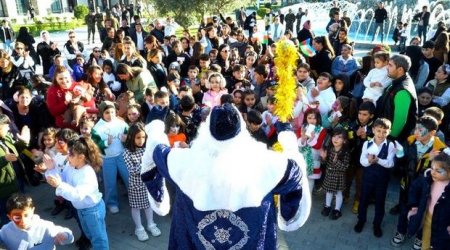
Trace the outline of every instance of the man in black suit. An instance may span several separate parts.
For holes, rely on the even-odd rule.
[[[428,12],[428,8],[427,6],[423,6],[422,11],[414,16],[414,20],[415,20],[419,21],[418,26],[418,36],[422,38],[423,38],[422,41],[423,43],[428,40],[426,40],[426,35],[428,31],[429,22],[430,16],[430,12]]]
[[[135,29],[132,29],[132,31],[130,34],[131,37],[136,46],[136,48],[142,56],[145,56],[145,38],[147,37],[148,33],[144,31],[141,23],[135,23]]]

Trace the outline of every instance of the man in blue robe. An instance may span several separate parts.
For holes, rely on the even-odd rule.
[[[238,110],[232,104],[225,104],[214,108],[204,124],[200,127],[198,135],[189,149],[170,148],[162,120],[156,120],[146,126],[148,136],[146,150],[142,160],[141,176],[149,191],[150,202],[154,211],[161,215],[167,214],[171,206],[164,181],[171,181],[177,189],[174,203],[169,244],[169,249],[277,249],[277,232],[276,223],[283,231],[294,231],[304,224],[309,215],[311,204],[311,199],[306,176],[306,169],[304,159],[298,151],[297,141],[293,131],[279,132],[279,141],[283,148],[283,153],[278,153],[267,149],[265,145],[254,140],[250,135]],[[278,206],[274,206],[274,195],[277,195]]]

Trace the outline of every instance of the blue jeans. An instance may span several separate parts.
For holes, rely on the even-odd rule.
[[[77,212],[83,231],[91,242],[93,249],[98,250],[108,250],[109,248],[108,236],[107,234],[105,220],[105,204],[102,199],[98,204],[93,207],[82,209],[77,210]]]
[[[422,40],[422,44],[426,41],[426,37],[428,29],[428,26],[418,25],[418,35]]]
[[[118,172],[128,191],[128,171],[123,158],[122,154],[112,157],[103,157],[103,167],[102,171],[103,175],[104,190],[105,194],[104,198],[105,202],[108,207],[118,206],[117,183],[117,174]]]
[[[384,22],[380,23],[377,23],[376,21],[374,31],[372,39],[372,42],[375,41],[376,38],[378,34],[378,29],[379,27],[379,31],[381,34],[381,42],[385,41],[384,40]]]

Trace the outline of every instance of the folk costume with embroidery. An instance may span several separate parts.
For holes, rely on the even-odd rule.
[[[237,109],[230,104],[225,104],[215,107],[205,123],[201,125],[198,136],[189,149],[170,148],[164,130],[164,123],[156,120],[146,126],[148,138],[142,164],[142,178],[150,193],[150,202],[154,211],[161,215],[167,214],[170,208],[168,195],[165,185],[165,179],[172,181],[177,189],[173,210],[169,249],[277,249],[277,232],[276,223],[283,231],[294,231],[304,224],[309,215],[311,200],[303,157],[299,154],[294,133],[285,131],[279,133],[279,141],[283,148],[283,154],[268,150],[265,145],[254,140],[246,129],[244,120]],[[279,194],[278,211],[274,204],[274,194]]]

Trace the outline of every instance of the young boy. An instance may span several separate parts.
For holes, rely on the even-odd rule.
[[[350,125],[348,135],[350,142],[351,140],[352,149],[351,153],[352,157],[350,166],[347,171],[346,180],[346,188],[344,191],[344,199],[348,199],[353,179],[355,179],[355,193],[354,200],[352,208],[352,213],[357,214],[358,212],[359,202],[361,194],[362,176],[363,169],[359,159],[362,151],[363,144],[368,140],[373,137],[372,127],[374,114],[375,110],[375,105],[371,102],[363,102],[359,107],[357,119]]]
[[[262,116],[260,112],[256,110],[253,109],[248,111],[247,116],[247,126],[250,133],[252,137],[256,140],[265,144],[268,146],[268,139],[264,131],[261,126],[263,119],[262,121]]]
[[[0,229],[0,245],[5,245],[7,249],[56,249],[56,245],[64,245],[71,244],[74,240],[72,232],[70,229],[63,227],[54,225],[52,222],[41,219],[39,216],[34,214],[35,208],[31,197],[23,194],[15,194],[9,198],[6,205],[7,215],[11,221]]]
[[[397,227],[397,231],[391,242],[392,245],[398,247],[405,241],[405,236],[407,232],[408,221],[407,217],[408,211],[407,203],[410,184],[419,177],[423,175],[425,171],[431,167],[431,162],[436,155],[441,151],[445,149],[446,145],[435,135],[438,127],[438,122],[432,116],[424,116],[417,121],[414,134],[408,137],[407,144],[405,148],[405,155],[407,158],[407,168],[404,173],[400,183],[400,200],[399,198],[400,212]],[[415,245],[419,245],[420,241],[420,236],[419,240],[415,240]]]
[[[181,81],[181,86],[187,86],[191,88],[193,87],[191,86],[199,82],[199,79],[197,78],[199,71],[199,69],[194,65],[190,65],[188,69],[188,77],[184,78],[182,82]]]
[[[252,86],[249,80],[245,79],[245,75],[246,71],[244,65],[236,64],[238,65],[233,66],[232,71],[232,77],[227,79],[226,89],[227,88],[229,93],[232,93],[235,89],[239,89],[243,90],[247,89],[251,89]]]
[[[336,99],[334,92],[331,86],[332,85],[333,77],[328,72],[324,72],[319,75],[317,82],[317,87],[313,88],[307,93],[307,97],[310,104],[314,105],[318,105],[318,108],[322,117],[322,118],[326,119],[326,115],[331,111],[332,106]]]
[[[400,40],[400,31],[403,27],[403,24],[400,20],[398,23],[397,21],[397,26],[394,30],[392,38],[394,41],[394,46],[396,46],[398,41]]]
[[[407,28],[408,24],[409,23],[405,22],[402,27],[403,28],[399,30],[400,39],[399,37],[399,52],[402,52],[406,50],[406,42],[408,38]]]
[[[201,54],[199,57],[199,66],[200,70],[199,74],[199,78],[201,78],[203,74],[205,74],[210,70],[210,66],[211,62],[210,57],[208,54]]]
[[[355,232],[360,233],[363,229],[367,216],[367,209],[369,201],[373,194],[375,197],[375,214],[373,222],[373,232],[375,236],[379,238],[382,237],[382,232],[381,225],[385,211],[385,202],[388,184],[390,176],[389,171],[394,165],[394,158],[396,153],[395,144],[387,138],[391,130],[391,122],[385,118],[378,118],[373,124],[372,128],[374,135],[373,139],[364,142],[360,159],[360,164],[364,167],[362,181],[362,189],[358,213],[358,221],[354,228]]]
[[[183,122],[184,122],[185,126],[185,133],[187,140],[186,142],[189,144],[195,138],[197,134],[198,126],[199,126],[201,121],[201,117],[198,115],[200,111],[196,104],[194,99],[191,95],[186,95],[181,98],[179,103],[180,103],[181,112],[180,117]]]
[[[147,116],[150,112],[154,105],[154,94],[152,89],[148,88],[145,89],[144,98],[144,102],[141,106],[141,114],[143,118],[146,118]]]
[[[145,120],[146,125],[147,124],[156,119],[160,119],[160,120],[164,121],[167,113],[169,109],[166,107],[168,107],[170,102],[169,99],[169,95],[167,92],[163,91],[157,91],[154,95],[154,105],[147,116]]]
[[[426,109],[425,110],[423,116],[430,116],[436,119],[438,123],[438,126],[441,126],[442,122],[444,118],[444,112],[438,107],[430,107]],[[436,132],[436,136],[443,142],[445,142],[445,136],[443,132],[438,128]]]

